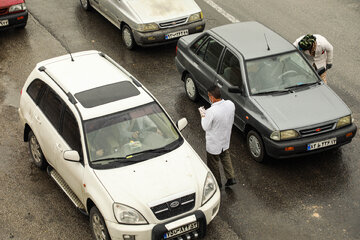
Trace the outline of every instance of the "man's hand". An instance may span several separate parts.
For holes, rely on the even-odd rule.
[[[205,117],[205,113],[206,111],[204,107],[205,106],[202,106],[198,108],[200,114],[202,118]]]
[[[326,64],[326,68],[327,70],[332,68],[332,64]]]

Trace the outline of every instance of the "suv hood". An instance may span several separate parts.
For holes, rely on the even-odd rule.
[[[252,96],[253,98],[267,115],[271,118],[274,123],[278,126],[279,130],[294,129],[333,120],[350,114],[351,112],[344,102],[326,85],[320,85],[306,89],[283,95]]]
[[[128,0],[127,3],[139,17],[143,23],[159,22],[175,20],[175,19],[187,16],[201,11],[197,4],[196,4],[194,0]]]
[[[198,197],[198,190],[202,189],[208,170],[200,158],[185,141],[180,147],[171,152],[152,159],[125,167],[105,170],[94,170],[95,174],[111,196],[115,202],[123,203],[136,208],[140,204],[148,205],[152,202],[160,200],[160,199],[184,192],[195,192]]]

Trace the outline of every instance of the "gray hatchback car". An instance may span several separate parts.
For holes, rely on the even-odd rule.
[[[221,89],[223,98],[232,100],[236,106],[235,126],[245,133],[249,152],[254,160],[261,162],[268,156],[276,158],[285,158],[299,156],[318,152],[350,143],[357,130],[352,118],[352,112],[342,100],[320,78],[302,54],[296,47],[279,35],[258,22],[243,22],[217,27],[200,34],[196,34],[180,38],[177,47],[176,65],[184,82],[187,96],[195,102],[200,96],[208,101],[207,89],[214,84],[218,85]]]

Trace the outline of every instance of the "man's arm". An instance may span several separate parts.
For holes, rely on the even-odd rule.
[[[205,116],[201,118],[201,124],[204,131],[210,130],[211,126],[213,115],[212,111],[209,111],[209,108],[207,111],[206,109]]]

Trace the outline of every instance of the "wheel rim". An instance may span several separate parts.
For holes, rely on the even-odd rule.
[[[252,134],[249,138],[249,147],[252,155],[257,158],[258,157],[260,156],[261,152],[261,146],[259,140],[253,135]]]
[[[193,98],[195,96],[196,92],[195,85],[192,79],[191,78],[187,78],[186,81],[186,90],[189,97]]]
[[[35,162],[38,163],[42,162],[41,161],[42,155],[39,144],[35,136],[33,135],[30,140],[30,144],[31,152]]]
[[[127,28],[126,27],[123,31],[123,37],[125,44],[127,47],[131,47],[132,45],[132,38],[130,30]]]
[[[92,222],[93,230],[95,237],[98,240],[106,240],[105,227],[101,220],[99,215],[98,214],[94,214],[92,218]]]
[[[81,3],[84,8],[87,8],[88,6],[88,1],[86,0],[81,0]]]

